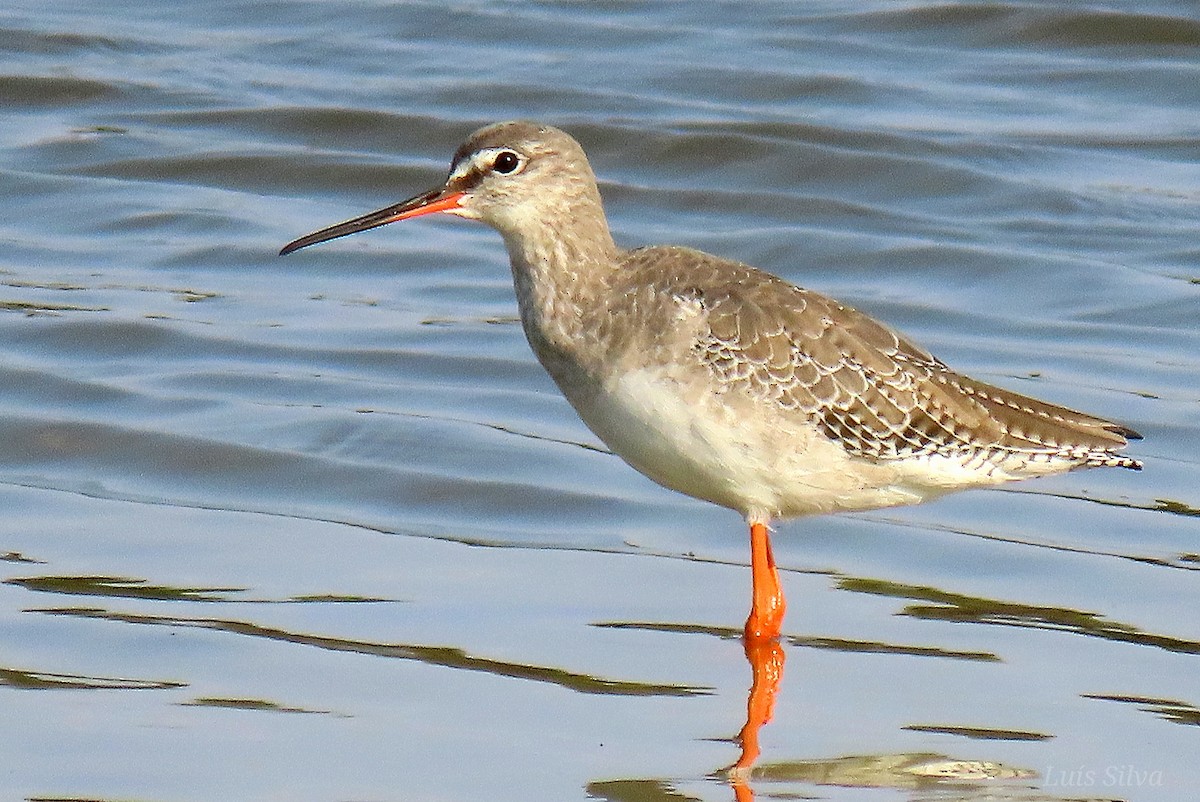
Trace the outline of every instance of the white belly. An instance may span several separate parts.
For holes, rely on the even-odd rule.
[[[563,388],[587,425],[616,453],[644,475],[667,487],[738,511],[750,518],[765,519],[844,510],[859,510],[919,502],[939,493],[902,483],[896,466],[875,464],[849,455],[799,416],[755,402],[734,392],[716,396],[707,383],[685,384],[655,370],[643,369],[612,378],[600,392],[579,393]]]

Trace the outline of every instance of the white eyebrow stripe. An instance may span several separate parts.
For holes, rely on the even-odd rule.
[[[461,179],[473,171],[486,172],[490,170],[496,155],[508,148],[493,147],[479,150],[471,154],[469,158],[462,161],[451,170],[450,180]]]
[[[453,181],[462,179],[474,169],[474,158],[464,160],[452,168],[450,175],[448,180]]]
[[[530,158],[510,147],[488,147],[475,151],[457,164],[453,165],[448,181],[465,179],[472,173],[477,173],[481,176],[492,171],[497,157],[501,154],[507,152],[512,153],[518,157],[519,161],[518,167],[509,173],[520,172]]]

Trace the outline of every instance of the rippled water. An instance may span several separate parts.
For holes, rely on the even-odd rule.
[[[469,3],[16,3],[0,12],[0,312],[0,797],[16,799],[601,799],[621,802],[693,799],[1193,799],[1200,784],[1200,495],[1196,488],[1200,400],[1200,15],[1192,2],[1124,3]],[[907,509],[782,523],[774,543],[789,598],[785,671],[749,785],[728,782],[752,676],[736,637],[749,598],[745,533],[737,515],[662,491],[603,450],[556,392],[523,343],[500,238],[462,221],[414,221],[279,259],[283,242],[436,185],[457,142],[480,124],[520,116],[568,128],[588,149],[621,244],[679,242],[752,263],[876,314],[970,375],[1127,423],[1146,437],[1130,449],[1145,471],[1088,471]]]

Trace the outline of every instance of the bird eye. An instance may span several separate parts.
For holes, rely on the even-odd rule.
[[[504,150],[497,154],[493,163],[492,168],[494,172],[502,174],[510,174],[514,172],[521,166],[522,162],[521,157],[515,152],[508,150]]]

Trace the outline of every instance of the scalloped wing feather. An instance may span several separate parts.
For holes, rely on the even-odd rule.
[[[1011,392],[958,374],[924,350],[861,312],[753,268],[685,248],[646,248],[625,255],[631,286],[653,286],[699,305],[701,312],[691,345],[697,358],[710,369],[718,388],[736,387],[758,399],[804,415],[823,432],[855,456],[881,461],[933,455],[994,463],[1004,461],[1063,462],[1082,467],[1095,465],[1140,468],[1138,461],[1114,453],[1138,435],[1118,424]],[[644,270],[654,270],[653,282],[636,275]]]

